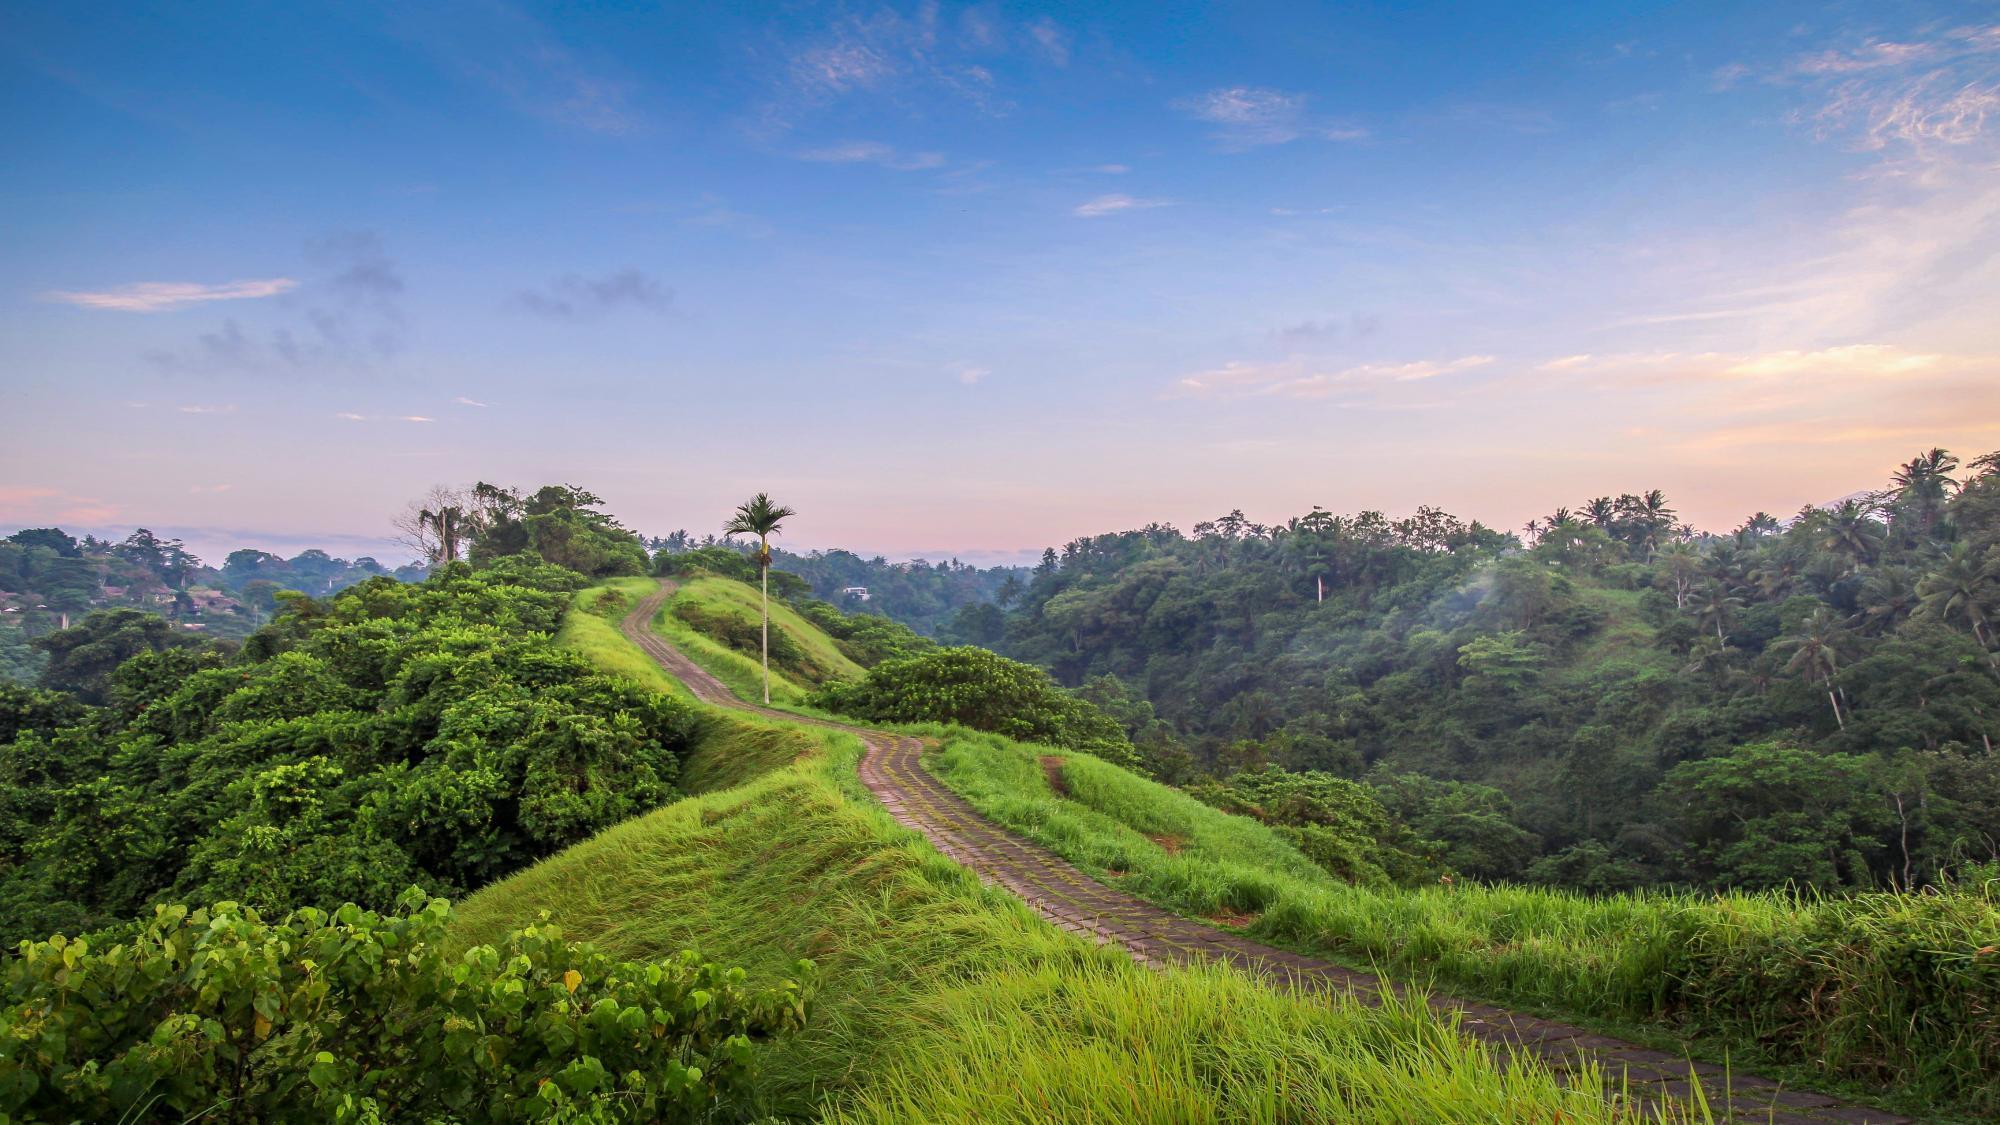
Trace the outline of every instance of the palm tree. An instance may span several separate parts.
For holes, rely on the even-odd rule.
[[[1730,593],[1729,588],[1719,582],[1711,581],[1705,591],[1702,600],[1697,607],[1698,618],[1704,626],[1712,626],[1719,644],[1726,644],[1726,627],[1731,616],[1744,605],[1743,599]]]
[[[1990,650],[1991,634],[1989,608],[1995,602],[1996,586],[2000,586],[2000,556],[1977,557],[1969,543],[1959,542],[1937,568],[1919,582],[1916,589],[1921,612],[1942,622],[1957,615],[1968,623],[1977,644]]]
[[[762,602],[761,652],[763,673],[763,703],[770,704],[768,578],[771,556],[768,539],[779,531],[784,520],[796,514],[795,510],[774,504],[766,493],[760,492],[748,502],[740,505],[723,529],[725,535],[752,534],[758,536],[759,546],[756,558],[759,567]]]
[[[1896,484],[1899,501],[1910,504],[1916,509],[1922,531],[1928,534],[1950,493],[1956,489],[1957,483],[1949,474],[1959,466],[1959,459],[1942,448],[1934,448],[1919,455],[1895,471],[1892,478]]]
[[[1802,623],[1800,635],[1780,641],[1777,647],[1790,650],[1793,654],[1785,666],[1786,671],[1796,671],[1817,682],[1825,689],[1838,727],[1844,731],[1844,719],[1833,682],[1838,662],[1836,646],[1838,639],[1838,626],[1830,611],[1823,608],[1816,611]]]
[[[1849,558],[1853,567],[1865,566],[1874,560],[1883,531],[1871,508],[1850,498],[1827,514],[1823,526],[1822,546],[1828,551]]]

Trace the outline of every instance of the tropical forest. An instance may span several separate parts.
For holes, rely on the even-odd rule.
[[[1582,5],[800,0],[777,4],[12,3],[0,21],[0,1124],[4,1125],[1980,1125],[2000,1120],[2000,9],[1989,0]]]

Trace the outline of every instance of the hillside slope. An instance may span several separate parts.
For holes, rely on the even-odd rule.
[[[851,735],[717,712],[683,775],[690,788],[709,790],[619,826],[474,896],[461,910],[460,938],[478,942],[546,909],[571,937],[590,940],[621,956],[664,955],[686,946],[757,970],[808,955],[820,965],[817,1008],[806,1032],[779,1046],[761,1087],[763,1111],[845,1120],[1184,1121],[1630,1120],[1625,1109],[1598,1096],[1591,1082],[1569,1089],[1536,1064],[1499,1068],[1489,1048],[1459,1037],[1448,1019],[1410,1002],[1371,1007],[1273,991],[1218,968],[1155,972],[1048,925],[1011,896],[989,888],[889,817],[861,788],[854,768],[862,748]],[[641,587],[635,582],[609,594],[586,592],[571,643],[621,667],[638,654],[608,642],[601,618]]]

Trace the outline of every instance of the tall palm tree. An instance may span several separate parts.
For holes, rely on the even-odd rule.
[[[1837,645],[1839,641],[1838,625],[1830,611],[1823,608],[1816,611],[1802,623],[1800,634],[1780,641],[1776,648],[1793,652],[1785,667],[1786,671],[1799,672],[1825,689],[1838,727],[1844,731],[1844,718],[1833,681],[1838,668]]]
[[[1991,555],[1981,560],[1969,543],[1959,542],[1937,568],[1923,578],[1916,587],[1921,612],[1940,621],[1961,618],[1969,625],[1976,642],[1983,648],[1990,648],[1992,631],[1989,610],[2000,597],[2000,556]]]
[[[771,561],[769,537],[779,532],[783,521],[796,514],[795,510],[775,504],[766,493],[760,492],[749,501],[739,506],[724,528],[725,535],[752,534],[758,536],[759,546],[756,558],[760,571],[762,606],[761,654],[763,674],[763,703],[768,706],[770,702],[769,649],[768,573]]]
[[[1957,486],[1957,481],[1949,474],[1959,466],[1959,458],[1940,448],[1934,448],[1919,455],[1895,471],[1892,478],[1897,488],[1898,500],[1915,509],[1921,531],[1927,535],[1933,528],[1945,502]]]

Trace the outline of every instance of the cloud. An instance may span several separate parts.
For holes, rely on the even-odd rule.
[[[95,291],[54,291],[43,294],[44,299],[94,309],[147,313],[169,311],[196,304],[218,301],[253,299],[275,296],[297,288],[294,279],[280,277],[237,281],[212,285],[193,282],[141,282]]]
[[[777,69],[768,77],[773,93],[755,112],[759,132],[785,133],[819,110],[846,99],[864,97],[892,99],[909,109],[933,112],[941,99],[962,104],[993,117],[1011,112],[1014,103],[1002,93],[1003,77],[995,71],[1021,62],[1066,67],[1073,59],[1072,33],[1049,16],[1016,22],[989,8],[967,9],[950,20],[942,17],[938,4],[922,3],[906,14],[885,6],[864,14],[846,11],[804,38],[779,46]]]
[[[414,424],[427,424],[436,421],[433,417],[413,414],[409,415],[378,417],[351,411],[343,411],[333,414],[334,419],[349,422],[371,422],[380,420]]]
[[[515,5],[496,4],[470,7],[452,6],[434,11],[411,5],[395,13],[400,31],[439,58],[450,72],[496,92],[518,113],[565,128],[606,135],[626,134],[643,126],[643,118],[631,103],[636,86],[605,59],[585,59],[548,27]]]
[[[400,304],[406,287],[400,269],[374,234],[361,231],[338,231],[306,244],[304,258],[314,269],[311,277],[283,295],[278,303],[282,320],[273,327],[248,331],[234,318],[225,320],[219,328],[198,334],[189,346],[148,350],[145,357],[161,369],[178,372],[236,371],[258,373],[368,367],[395,357],[405,346],[408,331]]]
[[[1026,26],[1027,34],[1048,61],[1059,67],[1066,67],[1070,60],[1070,39],[1068,33],[1050,18],[1045,16]]]
[[[1219,88],[1174,102],[1172,107],[1216,127],[1210,136],[1226,149],[1235,151],[1287,143],[1305,136],[1336,141],[1353,141],[1368,138],[1368,131],[1358,126],[1315,119],[1307,113],[1307,96],[1264,87],[1236,86]]]
[[[975,385],[991,374],[991,369],[968,365],[964,365],[959,367],[956,373],[957,380],[967,386]]]
[[[887,144],[871,141],[854,141],[834,146],[800,152],[798,158],[805,161],[829,163],[867,163],[898,171],[911,171],[938,168],[947,163],[943,154],[935,152],[902,152]]]
[[[1599,355],[1579,354],[1552,359],[1537,366],[1537,371],[1683,383],[1761,380],[1796,384],[1806,393],[1844,383],[1879,383],[1917,376],[1961,371],[2000,370],[2000,358],[1915,351],[1891,344],[1867,343],[1808,349],[1777,349],[1747,352],[1631,352]]]
[[[1182,396],[1270,396],[1292,398],[1321,398],[1341,390],[1424,381],[1486,366],[1496,361],[1493,355],[1469,355],[1446,361],[1422,360],[1396,364],[1370,363],[1322,372],[1298,357],[1273,363],[1234,361],[1217,368],[1183,377],[1175,384],[1175,392]]]
[[[554,319],[574,319],[599,315],[624,307],[663,311],[672,303],[673,291],[648,274],[635,268],[627,268],[595,279],[572,274],[557,279],[541,290],[525,290],[516,294],[514,301],[532,313]]]
[[[74,495],[59,489],[37,486],[16,486],[0,485],[0,521],[33,526],[92,523],[116,518],[121,510],[117,505],[96,498]]]
[[[200,415],[231,414],[235,412],[237,408],[234,404],[210,405],[194,404],[196,405],[183,405],[176,407],[177,412],[185,414]]]
[[[1376,333],[1381,327],[1381,317],[1354,312],[1343,320],[1335,318],[1314,318],[1282,326],[1270,333],[1278,342],[1289,345],[1307,344],[1339,338],[1344,335],[1357,339],[1364,339]]]
[[[489,406],[489,403],[473,399],[466,396],[458,396],[453,399],[454,404],[459,405],[480,408],[485,408]]]
[[[1072,212],[1076,217],[1093,218],[1129,210],[1154,208],[1172,205],[1170,200],[1140,198],[1122,193],[1112,193],[1099,196],[1075,207]]]

